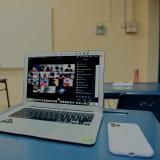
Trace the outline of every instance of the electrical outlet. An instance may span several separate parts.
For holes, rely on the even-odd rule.
[[[106,25],[97,25],[96,28],[96,35],[106,35],[107,30]]]

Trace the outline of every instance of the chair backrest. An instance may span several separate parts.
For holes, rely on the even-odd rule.
[[[159,122],[160,122],[160,94],[150,94],[134,93],[125,93],[121,95],[120,95],[117,106],[118,109],[122,109],[139,110],[143,110],[150,111],[155,115]]]

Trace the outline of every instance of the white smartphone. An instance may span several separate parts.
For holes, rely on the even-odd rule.
[[[111,122],[109,123],[108,124],[108,135],[109,147],[109,151],[114,154],[121,155],[137,157],[152,157],[154,154],[154,152],[151,146],[144,135],[140,128],[137,124],[133,123],[123,123]]]

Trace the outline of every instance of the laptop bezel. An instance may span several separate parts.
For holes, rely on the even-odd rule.
[[[33,53],[25,54],[24,65],[24,84],[23,82],[24,87],[23,94],[23,104],[26,106],[38,107],[47,108],[52,108],[72,110],[94,111],[95,110],[101,111],[103,107],[104,103],[104,98],[103,100],[104,94],[103,90],[104,76],[104,52],[99,50],[95,50],[97,51],[67,51],[69,52],[63,51],[59,52],[55,51],[51,52],[35,53]],[[98,55],[100,56],[99,65],[99,78],[98,89],[99,100],[97,106],[92,106],[90,105],[86,107],[87,106],[79,105],[63,104],[53,103],[36,102],[32,102],[28,101],[27,94],[27,83],[28,65],[28,58],[31,57],[47,57],[52,56],[50,57],[59,56],[73,56],[78,54],[79,55],[84,55],[84,53],[87,55]]]

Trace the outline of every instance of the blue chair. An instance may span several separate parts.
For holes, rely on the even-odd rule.
[[[118,109],[123,109],[136,110],[140,110],[151,111],[155,116],[160,123],[160,94],[151,94],[135,93],[123,93],[125,94],[121,94],[118,101],[117,108]]]

